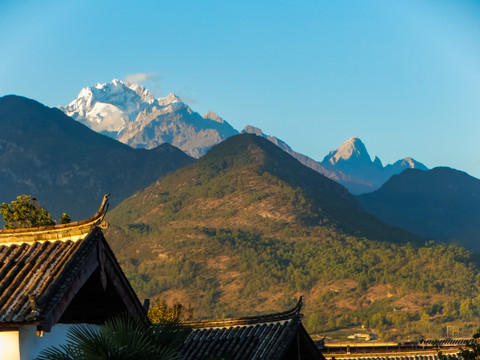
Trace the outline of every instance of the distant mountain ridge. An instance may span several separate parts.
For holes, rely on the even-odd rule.
[[[358,137],[353,137],[344,142],[337,150],[333,150],[324,158],[322,162],[318,162],[302,154],[296,152],[287,144],[283,141],[275,137],[264,134],[261,129],[249,125],[241,132],[253,134],[267,139],[298,160],[303,164],[332,179],[343,185],[353,194],[358,194],[370,192],[377,189],[394,174],[398,174],[406,169],[413,168],[423,170],[428,169],[425,165],[411,158],[405,158],[383,167],[381,160],[377,156],[373,163],[364,144]]]
[[[420,170],[429,170],[425,165],[409,157],[397,161],[384,167],[380,159],[376,156],[373,162],[363,142],[357,137],[352,137],[346,141],[336,150],[331,150],[321,163],[328,169],[334,170],[338,170],[356,179],[361,179],[365,182],[364,186],[353,185],[342,179],[338,181],[351,190],[352,193],[357,194],[370,192],[376,190],[383,184],[393,175],[412,168]]]
[[[399,226],[427,238],[453,243],[456,242],[480,254],[480,180],[471,176],[464,172],[445,167],[439,167],[428,171],[408,170],[392,177],[379,189],[374,192],[361,195],[357,197],[366,210],[377,216],[384,221],[393,225]]]
[[[152,149],[163,143],[167,142],[179,148],[191,156],[199,158],[212,146],[222,141],[228,137],[239,133],[233,127],[214,113],[210,111],[203,117],[194,112],[173,93],[164,98],[155,98],[149,91],[139,84],[133,84],[115,79],[109,84],[98,84],[93,87],[87,87],[81,90],[77,98],[65,107],[60,109],[70,116],[96,131],[118,140],[135,148],[141,148]]]
[[[0,201],[9,203],[21,194],[31,194],[58,219],[62,212],[67,212],[75,220],[81,220],[94,214],[104,194],[111,194],[110,203],[113,207],[126,197],[146,186],[168,172],[189,164],[194,160],[178,149],[169,144],[164,144],[153,150],[135,149],[93,131],[56,109],[49,108],[33,100],[13,95],[0,98]]]
[[[187,106],[173,92],[164,98],[156,98],[141,85],[128,83],[115,79],[109,84],[100,84],[82,89],[78,97],[67,106],[62,109],[65,113],[96,131],[109,136],[133,147],[150,149],[167,142],[181,149],[191,156],[198,158],[204,155],[209,148],[231,136],[239,133],[216,113],[209,111],[202,117]],[[242,132],[255,134],[266,138],[304,164],[343,185],[354,194],[366,193],[376,190],[393,175],[409,168],[427,169],[424,165],[410,158],[406,158],[384,167],[378,157],[372,162],[365,146],[359,138],[353,137],[344,142],[337,150],[333,150],[320,162],[294,151],[288,144],[278,138],[264,134],[260,129],[253,126],[246,126]]]

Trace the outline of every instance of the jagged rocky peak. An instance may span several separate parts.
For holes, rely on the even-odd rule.
[[[415,168],[415,160],[410,157],[407,157],[402,160],[401,159],[401,163],[411,168]]]
[[[393,165],[388,165],[387,168],[389,167],[403,169],[417,169],[426,171],[428,169],[423,163],[419,162],[414,159],[410,157],[406,157],[406,158],[396,161]]]
[[[143,86],[139,84],[126,82],[114,78],[110,83],[97,83],[95,86],[83,88],[80,92],[77,98],[64,108],[59,108],[69,116],[98,132],[106,134],[118,139],[120,133],[124,132],[128,125],[136,120],[139,113],[154,106],[165,108],[165,112],[173,111],[184,103],[173,93],[164,98],[155,99],[152,93]]]
[[[208,112],[205,119],[186,105],[177,95],[171,93],[165,97],[157,98],[141,85],[114,79],[112,82],[82,89],[77,99],[64,108],[59,108],[69,116],[98,132],[118,140],[133,147],[151,149],[167,142],[179,148],[191,156],[200,157],[212,146],[233,135],[239,133],[233,127],[216,114],[212,112]]]
[[[265,137],[265,135],[260,128],[255,127],[251,125],[247,125],[242,131],[242,133],[246,133],[255,134],[255,135]]]
[[[134,120],[138,113],[153,103],[155,100],[154,96],[145,88],[142,85],[129,83],[116,79],[109,83],[97,83],[96,86],[83,88],[80,92],[77,98],[64,108],[59,108],[69,116],[98,132],[111,133],[119,133],[126,127],[128,123]]]
[[[163,98],[158,98],[157,101],[159,105],[164,106],[165,106],[176,103],[183,103],[179,97],[177,96],[172,92],[167,96]]]
[[[324,158],[323,163],[327,162],[331,165],[334,165],[340,162],[351,161],[359,162],[359,161],[363,162],[372,163],[371,159],[365,146],[361,140],[357,137],[353,137],[341,144],[341,146],[337,150],[333,150]]]
[[[225,122],[219,115],[212,111],[208,111],[204,116],[204,119],[209,119],[220,123],[224,123]]]
[[[383,165],[379,157],[377,156],[375,156],[375,158],[373,162],[373,164],[374,166],[379,168],[383,168]]]
[[[89,89],[95,100],[99,101],[106,100],[109,102],[117,100],[118,101],[124,101],[126,96],[132,100],[138,96],[137,100],[151,104],[155,99],[153,95],[146,88],[139,84],[126,82],[117,79],[113,79],[112,82],[102,84],[98,83],[92,88],[88,87],[82,90]],[[80,94],[77,99],[81,97]]]

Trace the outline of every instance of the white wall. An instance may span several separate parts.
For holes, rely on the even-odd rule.
[[[55,324],[52,328],[50,332],[44,332],[43,337],[36,336],[36,326],[31,325],[25,326],[21,326],[19,329],[20,357],[14,360],[34,360],[40,353],[44,349],[53,346],[57,347],[66,343],[66,335],[69,329],[76,325],[66,324]],[[96,325],[90,325],[94,327],[99,327]],[[0,360],[4,360],[2,356]]]
[[[0,360],[20,360],[19,343],[19,335],[18,331],[0,331]]]

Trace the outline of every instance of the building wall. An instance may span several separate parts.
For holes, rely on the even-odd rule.
[[[41,351],[49,347],[62,345],[66,343],[67,339],[66,336],[69,329],[76,325],[68,324],[57,324],[52,327],[51,332],[44,332],[42,337],[37,336],[36,327],[32,325],[22,326],[19,329],[20,357],[17,360],[33,360],[39,355]],[[97,324],[92,326],[98,328]],[[4,360],[2,356],[1,360]]]
[[[18,331],[0,331],[0,360],[20,360],[19,343],[19,335]]]

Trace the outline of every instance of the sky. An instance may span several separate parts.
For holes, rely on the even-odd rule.
[[[387,0],[243,1],[177,0],[173,1],[49,0],[0,0],[0,95],[15,94],[29,97],[51,107],[64,106],[76,98],[82,88],[117,79],[138,81],[160,97],[175,93],[194,110],[202,114],[212,109],[239,131],[251,124],[287,142],[294,150],[320,161],[333,149],[352,136],[360,137],[372,157],[377,156],[386,164],[410,156],[430,167],[450,166],[480,178],[480,0]]]

